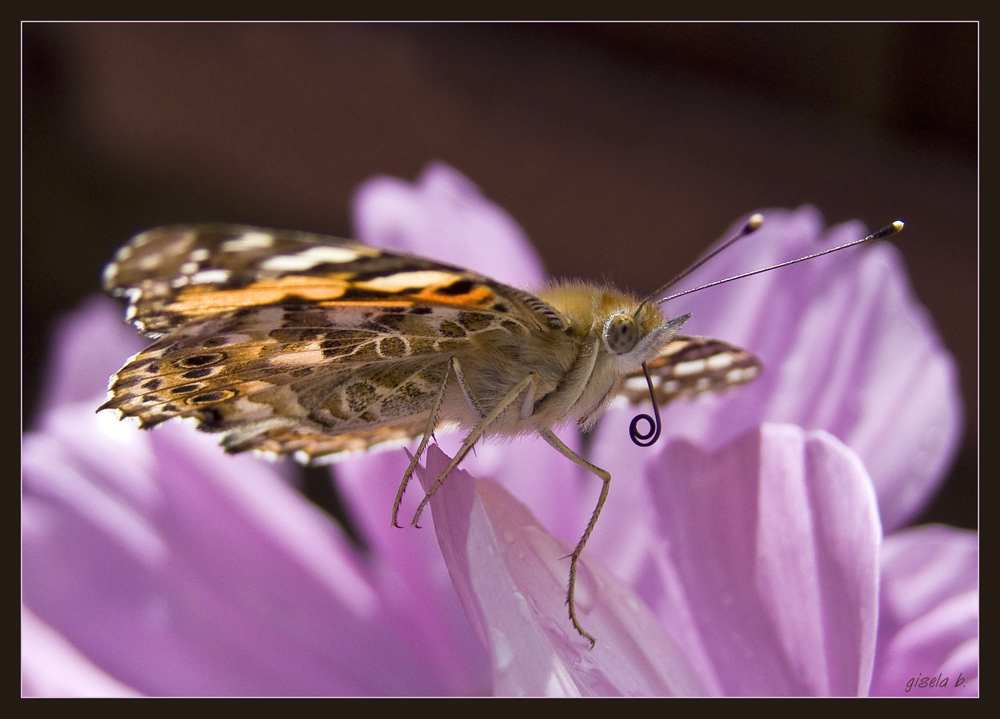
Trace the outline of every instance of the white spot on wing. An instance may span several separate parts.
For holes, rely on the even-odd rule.
[[[726,382],[733,384],[738,384],[746,382],[752,379],[758,375],[759,371],[756,366],[749,366],[751,367],[739,368],[735,368],[727,373],[725,377]]]
[[[192,284],[219,283],[224,282],[228,279],[230,275],[229,271],[220,269],[211,269],[198,272],[191,276],[190,280]]]
[[[154,239],[155,233],[154,231],[147,231],[133,238],[129,244],[122,248],[121,252],[127,249],[129,254],[131,254],[133,248],[137,248],[142,246]]]
[[[635,391],[640,391],[646,388],[646,382],[644,377],[628,377],[625,382],[625,389]]]
[[[724,369],[732,364],[734,360],[733,355],[727,352],[725,353],[717,354],[709,357],[707,360],[707,365],[710,370],[720,370]]]
[[[362,255],[356,250],[348,247],[328,246],[316,246],[295,254],[274,256],[261,263],[260,268],[267,271],[286,272],[305,271],[324,263],[346,263],[359,259]]]
[[[674,366],[674,374],[678,376],[685,376],[703,373],[706,368],[706,364],[705,360],[693,360],[679,363]]]
[[[143,270],[150,270],[158,266],[161,262],[161,256],[159,253],[155,253],[144,257],[137,262],[138,267]]]
[[[265,249],[273,246],[273,236],[268,233],[256,231],[246,233],[238,238],[224,242],[221,246],[221,250],[225,252],[238,252],[255,249]]]
[[[114,278],[117,276],[119,265],[113,262],[108,264],[105,268],[103,274],[103,281],[106,286],[114,284]]]
[[[322,350],[303,350],[292,352],[282,352],[271,357],[269,361],[271,365],[278,366],[308,366],[320,364],[324,362],[324,356]]]
[[[454,272],[431,270],[421,270],[423,271],[399,272],[382,277],[378,277],[368,281],[356,283],[360,287],[377,291],[396,292],[408,288],[450,284],[459,278]]]

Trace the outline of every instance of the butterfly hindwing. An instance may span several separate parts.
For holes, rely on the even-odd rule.
[[[647,363],[656,399],[661,406],[678,398],[709,392],[716,392],[748,382],[758,376],[762,368],[760,361],[751,353],[722,341],[710,338],[679,335],[662,350],[659,356]],[[621,393],[632,403],[649,402],[649,392],[643,372],[639,370],[626,377]]]
[[[412,437],[425,429],[431,407],[448,370],[450,357],[475,351],[474,342],[485,333],[529,331],[507,314],[438,305],[412,304],[406,307],[262,305],[193,319],[138,353],[111,381],[111,399],[102,407],[138,418],[142,426],[152,426],[174,417],[195,418],[202,430],[225,433],[223,444],[232,451],[255,449],[310,457]]]

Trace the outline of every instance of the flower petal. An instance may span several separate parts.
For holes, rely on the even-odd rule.
[[[434,259],[478,272],[496,280],[516,287],[537,288],[545,282],[545,272],[538,255],[517,223],[506,211],[484,197],[473,183],[455,169],[442,162],[429,164],[415,184],[391,177],[382,176],[371,179],[362,184],[355,193],[353,215],[357,238],[370,245]]]
[[[109,377],[119,370],[129,356],[138,352],[147,343],[122,321],[122,311],[117,302],[103,296],[93,295],[84,300],[80,308],[60,319],[53,333],[43,394],[37,416],[43,416],[45,411],[60,404],[80,401],[91,402],[104,397],[107,391]]]
[[[836,255],[684,298],[671,309],[697,310],[689,330],[744,345],[765,360],[765,376],[731,395],[671,405],[664,414],[667,435],[691,437],[702,449],[675,439],[650,452],[624,442],[624,428],[601,423],[592,458],[615,475],[611,497],[580,565],[577,606],[583,625],[599,639],[594,650],[572,628],[563,603],[569,552],[590,516],[600,483],[540,441],[517,441],[514,449],[485,444],[463,461],[464,469],[496,477],[534,504],[548,531],[499,485],[456,470],[433,497],[425,531],[389,529],[389,511],[407,460],[398,452],[345,461],[336,468],[371,554],[362,558],[348,539],[287,486],[275,466],[222,454],[213,438],[174,423],[146,434],[92,413],[108,376],[141,342],[126,329],[102,335],[108,305],[92,304],[85,325],[67,324],[39,432],[25,436],[23,452],[25,692],[39,694],[474,694],[646,695],[651,694],[857,694],[866,692],[874,663],[878,522],[868,477],[856,456],[829,436],[786,426],[757,426],[766,417],[826,429],[845,440],[871,467],[885,525],[897,526],[921,507],[950,459],[961,423],[954,368],[924,311],[915,304],[890,245]],[[894,541],[885,542],[879,663],[872,691],[897,694],[908,675],[965,672],[964,692],[978,692],[978,584],[971,585],[967,544]],[[455,170],[438,162],[414,184],[378,177],[359,189],[355,205],[359,235],[369,242],[465,265],[513,285],[538,286],[544,274],[520,227]],[[856,224],[824,232],[817,212],[769,213],[764,231],[711,263],[709,280],[861,236]],[[953,583],[917,570],[930,547],[933,567],[960,556]],[[443,470],[448,459],[434,446],[418,476],[425,485]],[[38,669],[45,656],[66,669],[63,681]],[[401,524],[420,498],[413,491],[405,496]],[[747,261],[749,243],[773,259]],[[461,436],[441,434],[442,444],[452,452]],[[605,570],[597,556],[630,582],[630,587]]]
[[[869,480],[856,455],[827,434],[784,425],[764,425],[711,455],[682,440],[671,443],[648,465],[641,491],[631,491],[624,502],[615,490],[630,478],[621,473],[592,541],[593,549],[642,596],[695,663],[699,677],[723,695],[856,695],[865,693],[871,675],[876,623],[878,520]]]
[[[680,652],[642,602],[629,589],[591,557],[581,560],[577,589],[577,608],[581,621],[597,639],[595,649],[573,629],[563,604],[571,547],[550,537],[539,525],[530,512],[495,482],[473,480],[465,471],[455,469],[433,497],[431,506],[442,551],[469,619],[491,656],[495,695],[688,695],[704,693],[704,689]],[[448,457],[432,446],[428,452],[428,468],[417,471],[426,489],[447,464]]]
[[[102,671],[63,637],[22,605],[21,614],[22,648],[22,696],[47,697],[130,697],[139,696],[137,692]]]
[[[371,554],[393,570],[382,582],[383,601],[405,617],[408,630],[422,637],[423,662],[434,663],[443,679],[454,684],[444,694],[487,694],[490,690],[489,666],[488,659],[465,617],[437,543],[431,515],[425,512],[419,529],[409,526],[412,513],[422,495],[416,482],[412,483],[398,517],[400,528],[391,526],[391,513],[397,488],[408,464],[408,457],[399,450],[350,457],[332,466],[337,482],[350,514]]]
[[[697,413],[679,402],[664,412],[665,426],[708,447],[718,447],[762,421],[793,423],[808,429],[825,429],[859,453],[875,484],[883,526],[888,531],[903,525],[925,505],[945,474],[960,440],[962,413],[955,362],[942,345],[929,314],[916,302],[899,254],[891,244],[884,242],[849,250],[680,298],[670,304],[670,312],[694,312],[684,330],[741,345],[761,358],[765,370],[760,378],[728,395],[701,400]],[[765,224],[758,232],[734,246],[684,281],[689,287],[861,238],[865,232],[857,222],[823,230],[822,220],[812,207],[794,211],[767,211]]]
[[[25,605],[108,675],[142,693],[154,695],[217,695],[440,694],[478,688],[455,681],[423,649],[427,635],[408,626],[419,606],[404,612],[382,600],[392,569],[376,563],[370,569],[331,521],[301,499],[267,464],[250,456],[230,457],[219,450],[215,438],[174,422],[144,434],[78,404],[48,413],[44,433],[29,434],[24,441],[23,561]]]
[[[882,583],[880,597],[880,620],[876,668],[871,694],[885,696],[977,696],[979,689],[979,594],[977,533],[940,526],[924,526],[900,532],[886,538],[882,552]]]

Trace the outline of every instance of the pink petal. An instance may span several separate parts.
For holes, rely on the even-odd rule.
[[[594,650],[570,625],[564,602],[570,546],[551,538],[525,508],[493,481],[474,481],[465,471],[455,470],[434,496],[431,506],[442,551],[469,619],[490,655],[494,674],[495,695],[645,695],[700,694],[706,691],[680,652],[642,602],[629,589],[591,557],[583,559],[578,584],[578,609],[581,621],[598,640]],[[425,488],[445,467],[449,458],[435,448],[429,449],[427,470],[418,472]]]
[[[685,442],[672,442],[649,464],[642,490],[629,492],[624,502],[614,486],[592,542],[594,550],[643,597],[695,664],[699,677],[723,695],[857,695],[866,693],[871,673],[876,623],[878,520],[868,478],[856,456],[826,433],[806,433],[794,426],[766,425],[710,455]],[[637,479],[620,472],[618,485]]]
[[[45,411],[60,404],[81,401],[100,404],[107,392],[108,378],[120,369],[129,356],[140,350],[148,343],[123,322],[123,310],[118,303],[106,297],[95,295],[85,300],[79,309],[59,320],[53,333],[43,394],[37,415],[42,417]]]
[[[979,560],[977,533],[940,526],[926,526],[895,533],[884,541],[881,561],[882,573],[878,651],[872,694],[886,696],[977,696],[979,691]],[[939,678],[934,687],[930,686],[930,679]]]
[[[111,332],[107,305],[96,303],[63,330],[40,432],[24,437],[24,691],[36,694],[433,694],[628,695],[671,694],[864,694],[874,662],[878,524],[867,476],[858,459],[831,437],[786,426],[757,427],[764,418],[829,430],[849,444],[871,469],[885,524],[896,527],[925,503],[952,455],[961,422],[953,364],[909,289],[897,254],[887,246],[845,253],[683,298],[670,311],[697,311],[687,330],[742,344],[765,360],[765,375],[746,389],[665,408],[666,433],[695,439],[705,450],[674,440],[651,451],[634,448],[624,438],[632,412],[609,411],[592,446],[595,461],[613,472],[612,494],[581,563],[577,605],[582,623],[599,639],[595,650],[572,629],[563,603],[570,551],[594,507],[599,482],[538,440],[481,445],[463,461],[463,469],[498,478],[533,505],[543,524],[496,483],[453,471],[422,518],[425,529],[389,529],[389,513],[407,458],[398,452],[345,461],[335,467],[371,554],[366,559],[267,464],[221,454],[214,439],[173,424],[148,434],[92,414],[110,374],[142,343],[125,327]],[[908,677],[965,676],[964,693],[978,692],[978,586],[967,542],[912,540],[885,540],[881,621],[873,693],[900,693]],[[437,162],[414,184],[378,177],[359,189],[355,206],[361,239],[468,267],[514,285],[538,286],[542,267],[517,224],[456,170]],[[713,279],[861,236],[857,224],[824,231],[818,213],[810,209],[769,213],[765,230],[699,272]],[[437,476],[448,460],[434,447],[420,481]],[[420,495],[415,486],[405,498],[399,522],[406,526]],[[461,435],[441,433],[442,444],[453,453]],[[572,429],[563,438],[577,447]]]
[[[423,647],[434,635],[410,624],[420,606],[399,608],[384,601],[383,581],[393,570],[377,563],[372,571],[328,518],[303,501],[267,464],[249,456],[231,457],[217,449],[215,438],[176,423],[145,433],[72,405],[48,414],[45,433],[26,436],[24,446],[24,600],[27,607],[112,678],[150,695],[232,695],[439,694],[482,689],[448,673]]]
[[[455,684],[446,694],[484,694],[490,691],[488,659],[464,615],[435,536],[432,518],[428,512],[422,517],[420,529],[410,526],[411,515],[422,495],[418,481],[412,481],[398,518],[401,529],[391,526],[391,513],[397,488],[407,466],[409,458],[401,451],[396,450],[350,457],[332,466],[350,514],[371,553],[394,571],[382,585],[384,601],[401,613],[407,612],[407,628],[422,637],[421,647],[427,658],[419,661],[431,662],[439,666],[441,675]]]
[[[441,162],[434,162],[426,168],[417,182],[412,184],[396,178],[382,176],[371,179],[362,184],[355,193],[353,214],[356,234],[361,241],[371,245],[438,260],[480,273],[498,281],[518,287],[539,287],[544,283],[545,273],[538,255],[517,223],[507,212],[483,196],[475,185],[455,169]]]
[[[47,697],[131,697],[138,696],[137,692],[105,673],[63,637],[22,605],[21,614],[22,649],[22,696]]]
[[[663,421],[673,432],[716,448],[762,421],[794,423],[806,428],[828,430],[858,452],[875,484],[883,524],[888,531],[902,525],[926,504],[950,464],[960,438],[962,410],[954,361],[944,348],[929,316],[913,296],[898,252],[888,242],[852,249],[684,297],[668,304],[670,313],[694,312],[684,331],[716,337],[753,351],[765,364],[761,378],[720,398],[706,398],[696,413],[681,404],[668,408]],[[684,283],[693,286],[863,237],[863,229],[857,222],[824,230],[822,220],[813,208],[767,211],[764,227],[718,257]]]

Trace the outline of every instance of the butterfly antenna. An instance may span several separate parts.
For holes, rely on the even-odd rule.
[[[630,425],[630,437],[634,444],[641,447],[647,447],[653,445],[660,437],[662,426],[657,402],[652,382],[647,366],[643,363],[642,368],[646,378],[654,413],[654,417],[641,413],[637,414],[633,419]],[[736,242],[757,230],[763,224],[764,218],[760,213],[754,213],[736,235],[697,261],[660,288],[641,301],[635,312],[636,317],[639,313],[643,306],[679,282]],[[650,424],[647,433],[640,432],[638,428],[639,422],[644,420]]]
[[[816,258],[857,245],[887,237],[897,233],[903,229],[904,223],[898,220],[863,238],[832,248],[795,259],[706,284],[698,287],[680,292],[661,299],[653,300],[653,304],[661,304],[675,298],[705,289]],[[658,439],[661,433],[662,425],[652,382],[646,363],[642,363],[642,367],[647,383],[655,417],[640,413],[635,416],[630,425],[630,438],[636,446],[647,447],[653,445]],[[759,214],[752,215],[738,234],[704,257],[640,303],[640,308],[654,297],[686,277],[722,251],[760,227],[764,218]],[[648,432],[640,432],[637,425],[643,420],[649,423]]]
[[[863,238],[835,247],[791,260],[708,283],[695,288],[689,289],[654,301],[654,304],[661,304],[673,299],[709,288],[802,262],[813,259],[861,244],[885,238],[901,231],[904,227],[904,223],[898,220],[883,227],[877,231]],[[682,277],[690,273],[684,272]],[[733,240],[726,244],[732,244]]]
[[[660,288],[648,296],[640,303],[640,307],[657,297],[701,267],[713,258],[743,238],[751,234],[761,227],[764,221],[763,215],[755,212],[747,221],[735,236],[725,242],[697,261]]]
[[[642,363],[642,367],[650,394],[655,419],[646,414],[637,414],[633,419],[630,425],[630,437],[634,444],[641,447],[647,447],[653,445],[660,437],[662,425],[652,382],[646,363]],[[638,423],[644,419],[650,425],[647,432],[643,433],[638,430]]]

